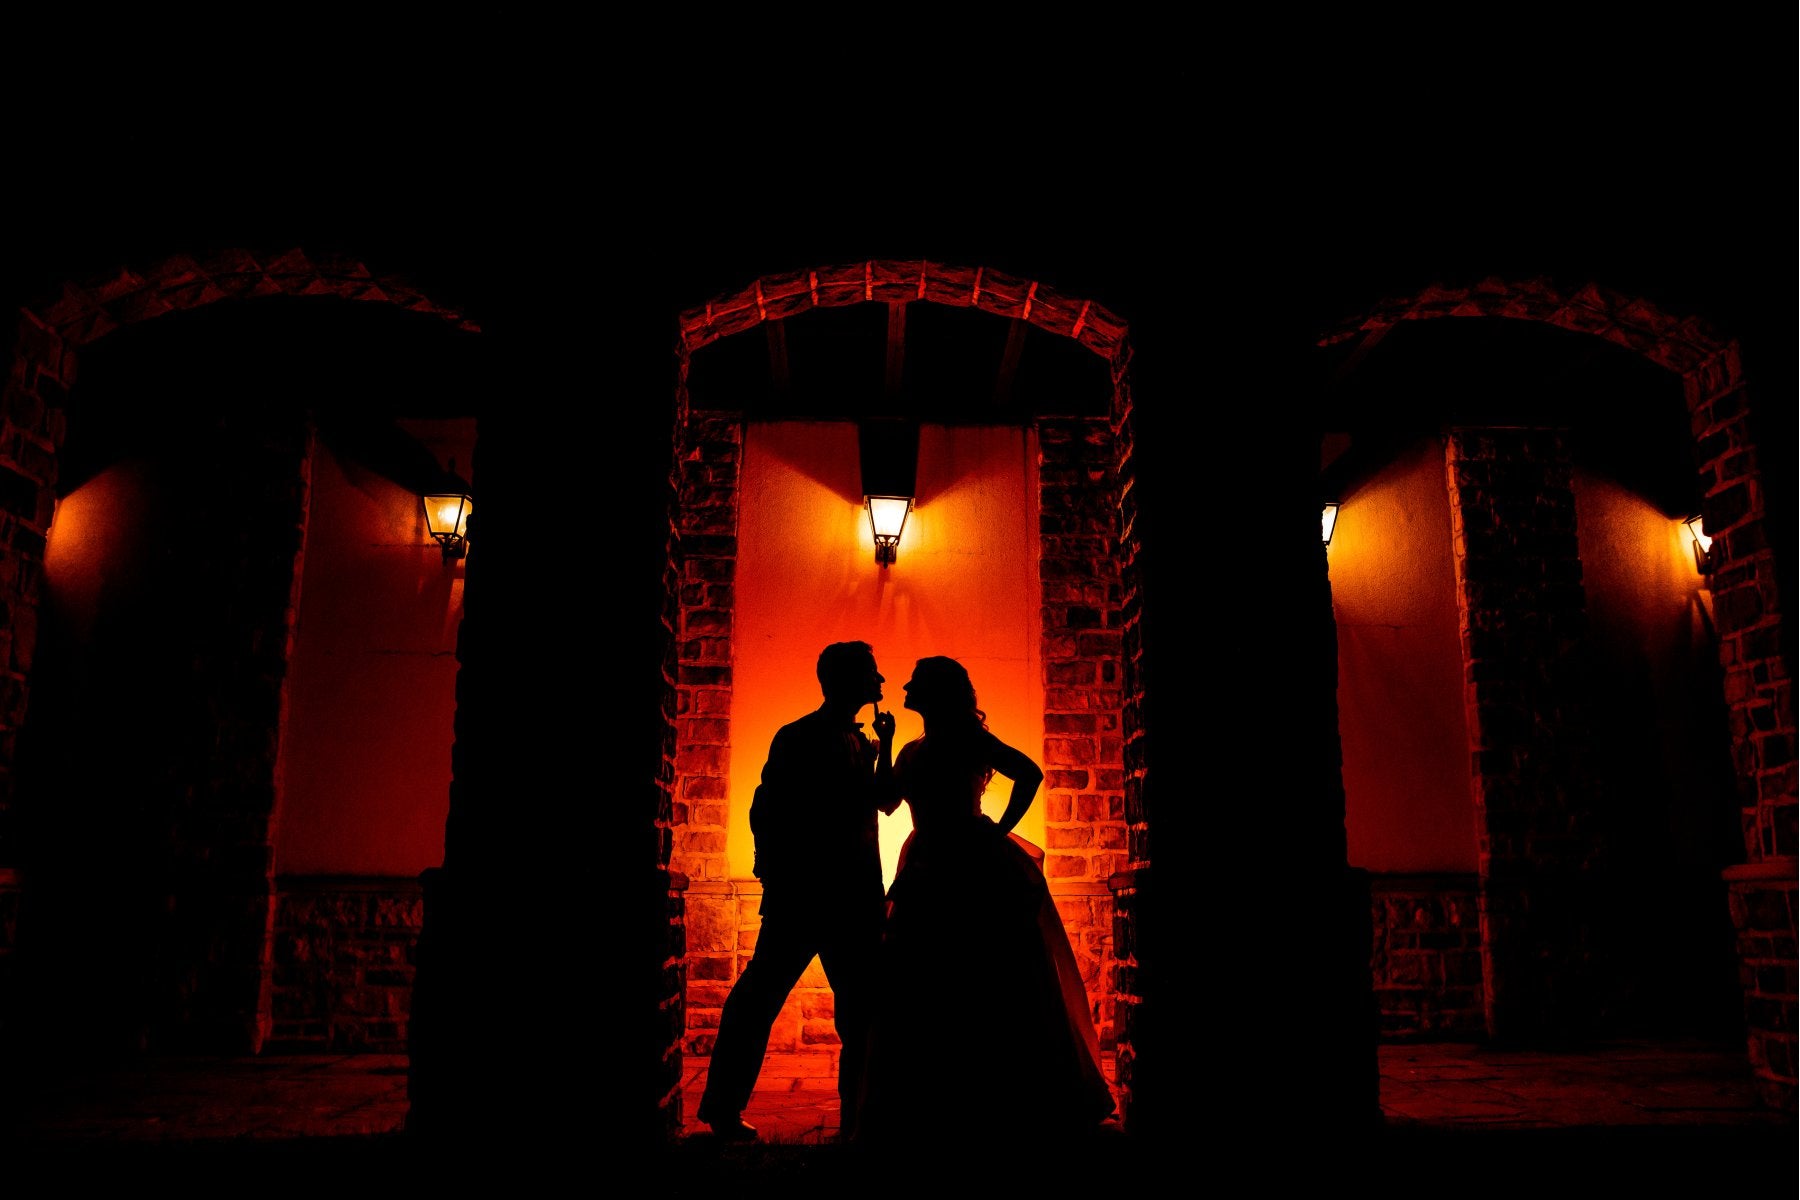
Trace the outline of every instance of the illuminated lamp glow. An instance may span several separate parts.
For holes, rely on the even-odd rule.
[[[896,560],[898,542],[914,500],[909,496],[867,495],[865,499],[875,544],[876,561],[885,567]]]
[[[1326,502],[1323,506],[1321,519],[1322,537],[1323,543],[1328,546],[1332,538],[1338,514],[1339,502]]]
[[[1696,568],[1702,574],[1710,573],[1715,565],[1711,551],[1713,539],[1703,531],[1703,515],[1696,513],[1686,519],[1684,523],[1691,535]]]
[[[439,544],[446,560],[463,558],[466,553],[467,520],[472,507],[471,496],[459,493],[424,494],[422,503],[429,533]]]

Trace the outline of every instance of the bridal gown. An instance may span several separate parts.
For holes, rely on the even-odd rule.
[[[1077,962],[1042,873],[1042,852],[1018,836],[1004,833],[980,811],[981,774],[934,757],[926,738],[903,746],[895,762],[895,774],[914,821],[888,895],[890,907],[878,971],[877,1009],[855,1132],[858,1141],[938,1140],[960,1134],[974,1140],[1062,1137],[1096,1127],[1115,1107],[1099,1061],[1099,1046]]]

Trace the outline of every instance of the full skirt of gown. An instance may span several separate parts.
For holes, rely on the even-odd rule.
[[[880,956],[875,1020],[854,1134],[859,1142],[938,1141],[961,1136],[977,1142],[1056,1138],[1093,1130],[1115,1107],[1100,1064],[1098,1042],[1079,968],[1042,873],[1040,851],[982,818],[928,835],[917,830],[907,839],[889,896],[890,912]]]

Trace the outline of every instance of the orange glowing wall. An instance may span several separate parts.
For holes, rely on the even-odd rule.
[[[879,567],[860,490],[856,427],[843,421],[750,423],[743,445],[734,616],[728,859],[733,877],[750,877],[753,849],[747,814],[771,738],[781,725],[817,707],[821,698],[813,668],[821,647],[836,640],[870,641],[886,681],[882,707],[897,716],[896,749],[923,731],[917,715],[901,707],[902,689],[917,658],[939,654],[955,657],[969,669],[992,731],[1042,764],[1044,694],[1040,662],[1036,438],[1032,431],[1014,427],[924,426],[920,434],[916,507],[907,521],[894,565]],[[910,823],[905,808],[880,822],[887,882]],[[1041,846],[1045,840],[1041,792],[1017,832]],[[983,806],[994,817],[1004,808],[1008,785],[997,778]]]
[[[1475,871],[1476,853],[1447,497],[1441,444],[1422,444],[1345,498],[1328,555],[1339,653],[1339,700],[1349,857],[1353,865],[1380,872]],[[1591,731],[1601,769],[1636,800],[1641,817],[1667,823],[1676,852],[1703,860],[1719,841],[1715,809],[1728,803],[1709,603],[1683,523],[1609,478],[1580,470],[1575,477],[1578,536],[1593,658],[1595,715]]]
[[[52,527],[46,543],[44,589],[75,645],[89,645],[104,597],[114,578],[129,579],[141,568],[141,560],[157,542],[153,536],[156,514],[145,501],[148,471],[141,462],[127,461],[101,471],[57,502]]]
[[[382,476],[340,458],[321,442],[315,459],[299,609],[289,677],[276,831],[276,871],[291,874],[411,875],[442,862],[451,775],[457,631],[462,611],[463,563],[446,563],[425,529],[419,497]],[[473,420],[405,422],[404,427],[445,461],[469,464],[474,435]]]
[[[1596,749],[1618,792],[1641,823],[1658,825],[1677,861],[1711,870],[1719,865],[1712,856],[1739,850],[1721,687],[1717,677],[1717,647],[1711,630],[1710,595],[1694,560],[1690,536],[1679,514],[1671,516],[1608,477],[1577,471],[1575,481],[1578,531],[1594,667]]]
[[[1442,443],[1427,440],[1344,498],[1327,555],[1338,642],[1339,676],[1338,695],[1349,862],[1375,872],[1475,872],[1477,853],[1451,540],[1450,511]]]

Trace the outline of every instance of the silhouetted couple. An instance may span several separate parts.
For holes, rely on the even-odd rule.
[[[839,1058],[840,1138],[872,1143],[1057,1137],[1092,1130],[1113,1110],[1083,983],[1033,848],[1010,832],[1028,809],[1044,777],[1036,763],[989,732],[966,669],[949,657],[919,659],[903,705],[921,715],[925,733],[893,755],[894,716],[877,710],[870,740],[854,715],[882,698],[883,679],[869,644],[843,641],[826,647],[817,662],[822,705],[776,732],[750,811],[758,875],[764,886],[757,948],[726,1000],[698,1117],[723,1138],[755,1138],[742,1116],[761,1068],[773,1023],[812,958],[818,956],[833,991]],[[914,819],[890,890],[883,894],[877,813],[893,813],[904,799]],[[995,772],[1011,780],[1010,797],[998,823],[981,814],[981,795]]]

